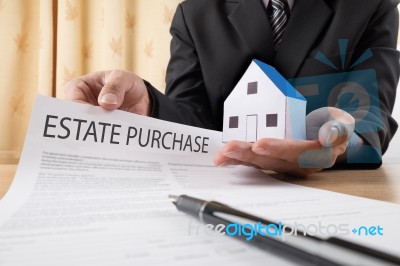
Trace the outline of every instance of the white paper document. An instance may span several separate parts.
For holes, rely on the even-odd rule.
[[[36,101],[19,166],[11,188],[0,202],[0,266],[9,265],[231,265],[297,265],[270,252],[260,250],[230,237],[207,231],[198,223],[184,214],[178,212],[168,199],[169,194],[184,194],[210,200],[216,200],[267,219],[295,226],[305,226],[310,234],[314,233],[322,237],[336,236],[394,254],[400,254],[400,231],[397,227],[400,221],[400,206],[393,204],[293,185],[278,181],[255,169],[246,167],[214,167],[213,157],[222,146],[222,133],[167,122],[119,111],[110,112],[97,107],[39,96]]]

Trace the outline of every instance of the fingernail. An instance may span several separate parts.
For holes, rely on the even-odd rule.
[[[113,104],[113,105],[118,103],[118,97],[114,94],[110,93],[106,93],[108,94],[105,94],[101,97],[100,102],[108,104]]]
[[[235,151],[231,151],[231,152],[224,153],[223,155],[230,158],[235,159],[241,159],[242,157],[242,152]]]
[[[337,139],[339,135],[339,131],[336,127],[332,127],[332,128],[327,137],[327,139],[325,145],[326,146],[331,146]]]
[[[259,155],[266,156],[272,155],[271,154],[271,152],[263,148],[255,148],[254,147],[253,152]]]

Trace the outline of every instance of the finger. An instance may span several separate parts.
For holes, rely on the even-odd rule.
[[[147,88],[143,80],[139,77],[132,73],[130,73],[129,78],[131,82],[127,86],[131,87],[126,90],[124,102],[122,104],[119,109],[143,115],[149,115],[151,110],[151,104],[149,93]]]
[[[215,157],[214,160],[215,164],[220,166],[242,164],[240,165],[255,166],[265,169],[270,169],[267,163],[263,164],[264,159],[265,161],[265,156],[259,156],[255,154],[252,150],[252,144],[247,142],[237,141],[229,141],[223,148]]]
[[[299,155],[308,150],[317,150],[321,149],[321,144],[316,140],[304,140],[302,141],[290,139],[285,139],[263,138],[254,143],[252,147],[252,151],[258,155],[267,156],[274,158],[284,160],[293,163],[298,163],[298,159]]]
[[[269,170],[278,170],[282,171],[286,169],[288,171],[287,166],[288,168],[288,162],[279,158],[268,157],[264,155],[260,155],[254,152],[252,148],[253,145],[250,143],[239,141],[232,141],[227,143],[216,158],[217,161],[225,157],[231,159],[241,162],[241,164],[245,164],[244,163],[256,165],[261,168]],[[276,139],[270,139],[273,141]],[[281,141],[280,139],[276,141]]]
[[[338,121],[332,120],[323,125],[319,130],[319,140],[322,145],[326,147],[337,145],[347,142],[350,138],[354,131],[354,124],[345,124]]]
[[[260,169],[266,170],[270,170],[279,173],[289,173],[298,176],[302,176],[304,177],[323,169],[319,168],[307,168],[303,169],[299,168],[297,164],[278,159],[265,156],[261,156],[254,153],[248,149],[241,149],[240,153],[233,153],[233,151],[229,151],[229,146],[225,151],[226,156],[221,152],[216,156],[214,161],[217,166],[239,165],[250,166]],[[233,159],[227,156],[235,157],[239,159]]]
[[[270,170],[275,172],[284,173],[290,173],[299,176],[307,176],[312,173],[322,170],[321,168],[304,168],[306,169],[299,168],[298,164],[275,158],[257,154],[252,151],[252,144],[250,143],[238,141],[231,141],[223,147],[223,149],[216,155],[214,159],[214,163],[219,166],[236,165],[241,164],[239,165],[251,166],[265,170]]]
[[[227,155],[231,155],[228,157],[235,159],[235,157],[236,157],[240,158],[242,153],[247,152],[245,151],[250,151],[252,147],[252,143],[242,141],[238,141],[234,140],[227,143],[223,148],[220,153],[226,156]]]
[[[290,170],[290,171],[283,172],[285,171],[273,170],[273,171],[278,173],[282,173],[286,175],[290,174],[299,177],[307,177],[317,172],[319,172],[323,170],[323,168],[301,168],[296,165],[292,164]]]
[[[87,76],[83,76],[83,77],[69,81],[64,87],[64,98],[72,101],[84,103],[88,103],[93,105],[97,105],[97,97],[98,93],[97,93],[93,90],[93,86],[89,84]]]
[[[335,121],[343,124],[349,126],[349,130],[355,123],[355,119],[351,115],[344,111],[340,109],[332,107],[324,107],[315,110],[308,114],[306,118],[307,130],[307,139],[312,140],[319,139],[319,131],[322,126],[326,123],[331,121]]]
[[[344,142],[338,145],[336,145],[332,146],[333,154],[335,157],[335,161],[337,158],[338,157],[346,152],[348,144],[348,140],[347,142]]]
[[[240,158],[240,154],[246,150],[251,150],[251,143],[244,142],[238,141],[231,141],[224,145],[224,147],[215,155],[214,159],[214,163],[218,166],[218,165],[229,164],[229,161],[234,160],[235,154],[235,152],[239,154],[235,156]],[[226,155],[231,155],[230,157]]]
[[[328,110],[332,119],[333,120],[346,124],[350,125],[355,123],[355,121],[354,117],[347,112],[341,109],[334,107],[327,107]]]
[[[331,168],[336,162],[337,158],[345,152],[347,147],[347,141],[338,145],[331,146],[327,147],[323,147],[318,150],[309,150],[305,151],[299,155],[298,159],[298,163],[300,168],[324,168],[322,169]]]
[[[214,164],[218,167],[223,167],[230,166],[241,165],[253,167],[257,167],[253,164],[249,164],[251,163],[244,162],[224,156],[220,156],[217,158],[216,156],[214,159]]]
[[[119,70],[115,70],[106,73],[103,78],[103,83],[104,85],[101,90],[98,97],[98,102],[100,106],[111,111],[120,107],[124,100],[125,92],[131,88],[133,82],[125,72]]]

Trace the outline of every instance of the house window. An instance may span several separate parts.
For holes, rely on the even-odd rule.
[[[238,128],[239,118],[238,116],[233,116],[229,118],[229,128]]]
[[[277,127],[278,117],[278,115],[276,114],[267,114],[266,117],[266,127]]]
[[[258,82],[252,82],[248,83],[247,93],[248,95],[253,94],[257,94],[258,86]]]

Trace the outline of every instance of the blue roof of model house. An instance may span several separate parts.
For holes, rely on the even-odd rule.
[[[255,59],[253,60],[260,68],[270,79],[276,86],[285,96],[305,101],[307,100],[288,82],[274,67],[273,67],[258,60]]]

